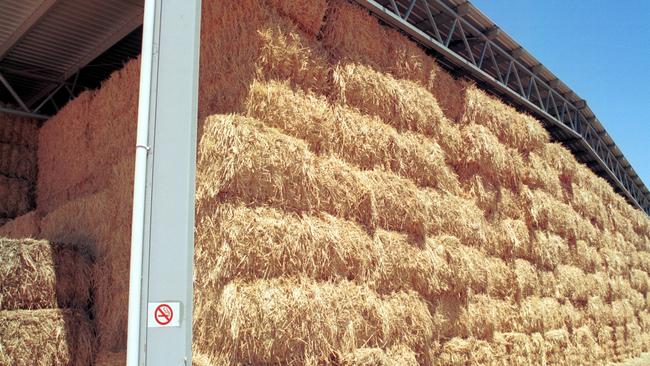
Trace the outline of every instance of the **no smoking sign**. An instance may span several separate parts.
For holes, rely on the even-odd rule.
[[[148,328],[165,327],[180,327],[180,302],[160,302],[158,303],[148,303]]]

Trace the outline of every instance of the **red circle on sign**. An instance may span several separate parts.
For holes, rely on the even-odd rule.
[[[171,307],[169,305],[165,304],[161,304],[155,309],[154,316],[156,322],[160,325],[166,325],[170,323],[173,318],[173,311]]]

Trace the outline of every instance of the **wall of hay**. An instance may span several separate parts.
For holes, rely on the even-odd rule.
[[[31,210],[34,206],[33,190],[36,182],[37,168],[37,158],[38,128],[37,121],[31,119],[0,113],[0,225]]]
[[[455,80],[414,43],[351,3],[341,0],[314,1],[247,0],[241,1],[204,1],[200,81],[200,125],[197,188],[194,349],[200,364],[488,364],[504,360],[506,364],[600,364],[633,357],[650,348],[650,221],[548,136],[540,123],[463,80]],[[118,71],[100,89],[82,94],[42,127],[39,134],[37,212],[22,220],[34,236],[87,246],[93,257],[93,311],[98,344],[98,364],[112,364],[125,349],[130,209],[138,69],[137,59]]]

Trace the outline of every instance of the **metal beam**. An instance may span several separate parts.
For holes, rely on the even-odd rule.
[[[58,0],[43,0],[27,19],[19,26],[3,44],[0,44],[0,60],[2,60],[6,55],[48,11]]]
[[[514,102],[554,125],[570,136],[579,139],[613,182],[621,188],[630,202],[650,214],[650,197],[641,193],[646,187],[633,183],[627,173],[620,174],[620,160],[612,157],[612,152],[603,142],[601,136],[592,132],[590,127],[596,122],[589,120],[586,114],[591,113],[585,103],[576,103],[569,100],[565,94],[555,89],[560,83],[556,78],[545,80],[535,74],[544,68],[540,65],[532,68],[526,65],[521,59],[524,55],[528,55],[527,51],[519,46],[513,50],[506,51],[493,41],[499,37],[493,29],[483,30],[476,29],[470,22],[466,20],[444,0],[427,0],[428,7],[446,15],[449,20],[443,28],[450,29],[444,42],[440,37],[432,37],[424,30],[410,23],[393,10],[398,8],[396,1],[391,1],[392,8],[386,7],[374,0],[354,0],[370,10],[387,23],[404,31],[420,43],[441,55],[446,61],[465,71],[474,78],[485,83]],[[485,62],[476,63],[471,51],[466,56],[448,47],[454,32],[461,31],[460,39],[465,43],[468,36],[483,38],[483,42],[490,43],[485,46],[481,55],[481,61],[488,51],[495,54],[508,65],[505,81],[501,78],[499,65],[492,71],[482,68]],[[548,93],[545,104],[540,91]],[[511,85],[511,74],[515,77],[515,86]],[[528,82],[526,89],[522,83],[522,79]],[[553,107],[548,106],[552,99]]]
[[[495,26],[485,31],[484,34],[487,38],[489,40],[493,40],[497,38],[502,33],[501,29]]]
[[[194,242],[195,193],[199,52],[201,0],[146,0],[141,63],[136,151],[130,272],[127,365],[192,365],[193,254]]]
[[[66,81],[59,78],[50,77],[42,75],[37,74],[33,72],[23,70],[19,70],[11,68],[0,66],[0,72],[9,75],[21,76],[27,78],[38,81],[50,82],[58,85]]]
[[[46,120],[50,118],[49,116],[36,113],[27,112],[13,109],[10,108],[0,107],[0,113],[12,114],[15,115],[43,120]]]
[[[116,43],[134,30],[142,24],[142,13],[138,13],[128,20],[114,32],[108,36],[101,42],[77,61],[76,64],[64,73],[62,79],[66,81],[77,73],[89,63],[107,50]],[[26,104],[31,107],[32,107],[42,99],[51,93],[58,85],[54,84],[45,88],[28,100]]]
[[[22,109],[26,112],[30,112],[29,108],[28,108],[20,97],[10,84],[4,77],[0,72],[0,81],[5,87],[7,89],[14,99]]]

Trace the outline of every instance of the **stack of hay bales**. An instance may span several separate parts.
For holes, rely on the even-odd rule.
[[[277,0],[203,1],[195,265],[194,350],[199,364],[437,364],[598,364],[633,357],[650,348],[650,219],[628,205],[606,182],[575,161],[569,152],[551,141],[540,123],[470,84],[450,77],[423,50],[395,30],[387,29],[366,11],[344,0],[298,2]],[[40,237],[84,246],[97,259],[92,267],[94,319],[98,338],[97,364],[121,363],[126,340],[130,209],[138,68],[137,59],[106,81],[100,90],[84,93],[43,126],[40,136],[37,212],[26,218]]]
[[[13,240],[0,238],[0,257],[2,261],[0,268],[0,365],[87,365],[92,362],[94,354],[94,331],[88,315],[90,303],[90,259],[80,248],[43,241],[29,240]]]
[[[37,172],[37,159],[38,125],[36,120],[0,113],[0,226],[5,222],[25,213],[32,209],[34,204],[33,193]]]

